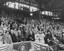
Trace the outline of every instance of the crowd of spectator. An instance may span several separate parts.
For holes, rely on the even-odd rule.
[[[21,42],[21,41],[36,41],[36,42],[40,41],[42,43],[45,44],[45,43],[49,45],[54,45],[52,43],[53,40],[54,40],[54,42],[58,42],[58,43],[64,43],[63,39],[64,40],[64,26],[63,26],[63,23],[59,23],[59,22],[54,22],[54,20],[51,21],[51,20],[46,20],[46,19],[39,19],[38,21],[37,18],[36,19],[26,19],[26,20],[24,20],[24,23],[18,23],[18,22],[11,18],[8,18],[8,17],[3,17],[0,19],[0,42],[1,42],[5,44],[5,43],[9,43],[10,44],[10,43]],[[51,40],[49,44],[48,41]],[[38,36],[40,36],[38,37]],[[49,40],[48,40],[49,39]]]

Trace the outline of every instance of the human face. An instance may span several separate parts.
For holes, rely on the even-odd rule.
[[[0,37],[3,33],[3,30],[0,30]]]

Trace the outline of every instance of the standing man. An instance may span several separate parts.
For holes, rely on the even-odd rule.
[[[53,51],[53,47],[52,49],[53,44],[54,44],[52,35],[50,31],[48,31],[45,37],[45,43],[49,45],[51,50]]]

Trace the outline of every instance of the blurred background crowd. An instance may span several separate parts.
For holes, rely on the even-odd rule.
[[[59,22],[54,22],[54,20],[40,19],[38,21],[37,19],[30,19],[29,20],[25,18],[23,21],[23,23],[20,23],[11,18],[8,18],[8,17],[3,17],[0,19],[0,35],[4,37],[2,39],[5,39],[3,40],[3,43],[21,42],[21,41],[35,41],[38,38],[34,36],[38,34],[44,34],[44,35],[42,35],[43,38],[44,38],[43,41],[46,42],[46,36],[48,34],[52,35],[51,39],[52,39],[52,37],[54,38],[55,37],[56,39],[59,40],[59,42],[64,43],[63,39],[64,40],[64,26],[63,26],[63,23],[59,23]],[[50,37],[47,36],[49,39]],[[45,35],[45,37],[43,37]],[[41,37],[41,36],[40,36]],[[1,39],[1,38],[0,39]]]
[[[2,46],[2,44],[6,46],[6,44],[9,44],[10,45],[10,44],[13,44],[13,47],[12,48],[16,47],[17,48],[18,47],[19,48],[18,46],[20,46],[20,51],[26,51],[26,49],[25,50],[21,50],[21,49],[23,49],[24,47],[21,47],[21,45],[18,45],[18,44],[22,44],[23,42],[24,44],[31,44],[31,46],[33,46],[33,47],[31,47],[32,49],[30,49],[30,51],[35,51],[35,50],[33,50],[34,49],[34,46],[37,46],[36,49],[37,49],[37,47],[41,48],[39,46],[43,45],[42,46],[46,46],[46,47],[49,47],[51,49],[51,51],[58,51],[58,49],[64,49],[64,14],[63,14],[64,13],[63,9],[64,10],[64,6],[63,5],[64,5],[64,1],[62,1],[60,0],[58,1],[58,0],[0,0],[0,46]],[[27,42],[28,41],[29,43],[24,43],[24,42]],[[31,44],[32,42],[34,42],[34,44]],[[26,47],[30,46],[30,45],[27,45]],[[39,44],[39,46],[37,46],[37,44]],[[14,43],[17,43],[17,44],[14,44]],[[45,48],[42,48],[42,49],[45,49]],[[36,43],[36,45],[34,45]],[[55,50],[57,48],[57,50]],[[18,42],[18,43],[17,42]],[[18,45],[18,46],[17,46]],[[16,47],[17,46],[17,47]],[[55,48],[55,49],[54,48]],[[28,50],[27,50],[28,51]],[[41,51],[41,50],[40,51]],[[44,50],[43,50],[44,51]]]

